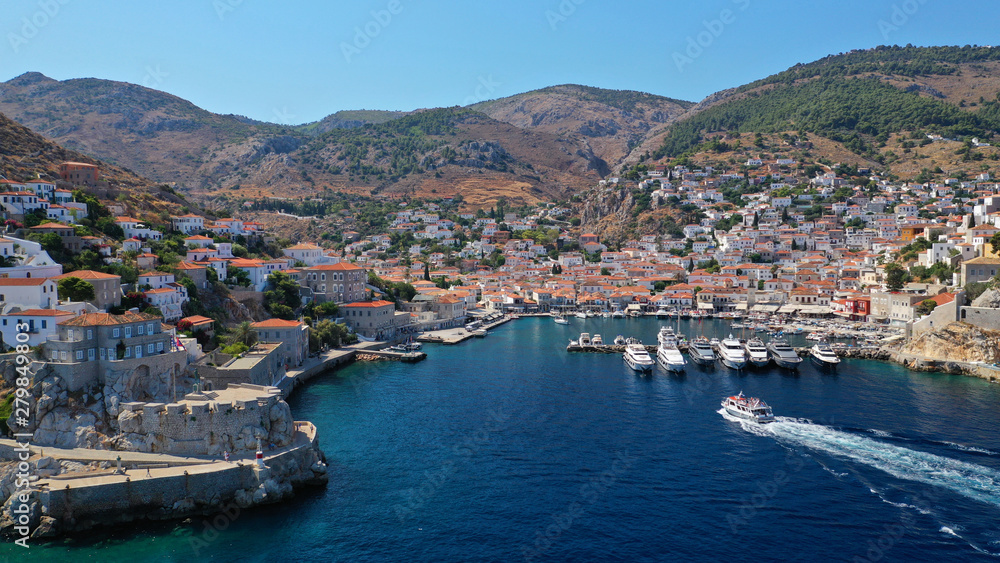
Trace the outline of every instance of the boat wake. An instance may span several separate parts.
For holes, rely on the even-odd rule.
[[[877,469],[899,479],[918,482],[950,490],[962,496],[1000,508],[1000,471],[979,465],[891,444],[884,441],[835,429],[818,424],[779,416],[775,422],[763,425],[735,418],[722,411],[723,416],[742,425],[749,432],[762,436],[770,436],[782,441],[795,444]]]

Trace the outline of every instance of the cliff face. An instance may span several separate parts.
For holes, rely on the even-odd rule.
[[[907,354],[945,361],[994,363],[1000,361],[1000,331],[985,330],[965,323],[955,322],[935,330],[924,333],[908,342],[898,351],[902,354]]]

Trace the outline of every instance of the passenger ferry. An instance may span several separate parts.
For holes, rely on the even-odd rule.
[[[731,396],[724,399],[722,405],[726,412],[737,417],[759,423],[767,423],[775,420],[771,407],[762,400],[754,397],[746,398],[741,391],[737,396]]]
[[[642,344],[628,344],[623,355],[623,359],[628,366],[635,371],[644,372],[648,372],[653,369],[654,363],[645,348]]]

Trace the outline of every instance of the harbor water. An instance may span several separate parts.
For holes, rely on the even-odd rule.
[[[975,378],[914,372],[886,363],[846,359],[835,372],[821,372],[805,361],[797,374],[774,367],[739,372],[689,363],[685,374],[668,374],[658,367],[646,378],[627,369],[619,354],[566,353],[566,344],[582,332],[599,333],[608,344],[620,333],[655,345],[658,327],[666,323],[688,336],[727,336],[727,322],[591,318],[560,326],[548,318],[524,318],[456,346],[424,345],[429,358],[418,364],[358,363],[315,379],[289,399],[296,418],[316,423],[330,467],[328,487],[303,492],[290,502],[235,513],[104,530],[47,543],[34,541],[29,555],[10,545],[0,546],[0,557],[21,561],[379,561],[721,561],[737,555],[757,561],[996,561],[1000,552],[1000,387]],[[779,421],[762,427],[730,419],[719,413],[722,397],[741,392],[770,402]],[[789,339],[793,346],[808,345],[800,335]]]

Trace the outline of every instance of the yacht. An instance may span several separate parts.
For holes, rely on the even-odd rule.
[[[744,347],[750,363],[756,367],[766,367],[770,362],[770,358],[766,347],[761,339],[756,337],[747,341]]]
[[[700,365],[712,365],[715,361],[715,353],[708,339],[704,337],[699,337],[692,341],[688,349],[689,355],[694,362]]]
[[[592,345],[591,337],[589,333],[581,333],[580,337],[578,341],[580,346],[588,346]]]
[[[759,423],[767,423],[775,420],[771,407],[762,400],[754,397],[745,397],[741,391],[737,396],[730,396],[723,400],[722,406],[727,413],[733,416]]]
[[[575,313],[575,315],[576,317],[582,319],[586,319],[587,317],[586,313],[582,311],[579,311]]]
[[[616,310],[611,313],[612,318],[625,318],[626,315],[625,315],[624,311],[620,310]]]
[[[643,345],[639,344],[630,344],[626,346],[623,358],[626,364],[632,369],[636,371],[645,372],[651,371],[654,365],[654,361],[651,358]]]
[[[593,339],[592,337],[591,344],[594,346],[602,346],[604,345],[603,340],[600,334],[594,334]]]
[[[614,341],[614,345],[618,346],[622,346],[625,345],[626,341],[625,337],[621,335],[619,335],[615,337]]]
[[[835,368],[840,363],[840,359],[829,345],[824,342],[819,342],[810,349],[810,356],[815,364],[816,364],[820,367],[829,368]]]
[[[668,327],[662,327],[658,334],[657,360],[661,366],[672,372],[680,372],[685,369],[686,361],[677,346],[677,339],[672,329]]]
[[[731,369],[737,370],[741,370],[745,368],[747,361],[743,346],[731,334],[720,342],[718,350],[720,359],[725,366]]]
[[[668,317],[669,314],[666,308],[661,307],[656,310],[655,314],[656,318],[664,318]]]
[[[786,369],[797,370],[802,361],[794,349],[790,346],[786,340],[782,339],[776,339],[770,341],[767,345],[767,349],[777,365]]]
[[[564,317],[560,315],[555,317],[553,321],[557,324],[567,325],[570,324],[568,320]]]

